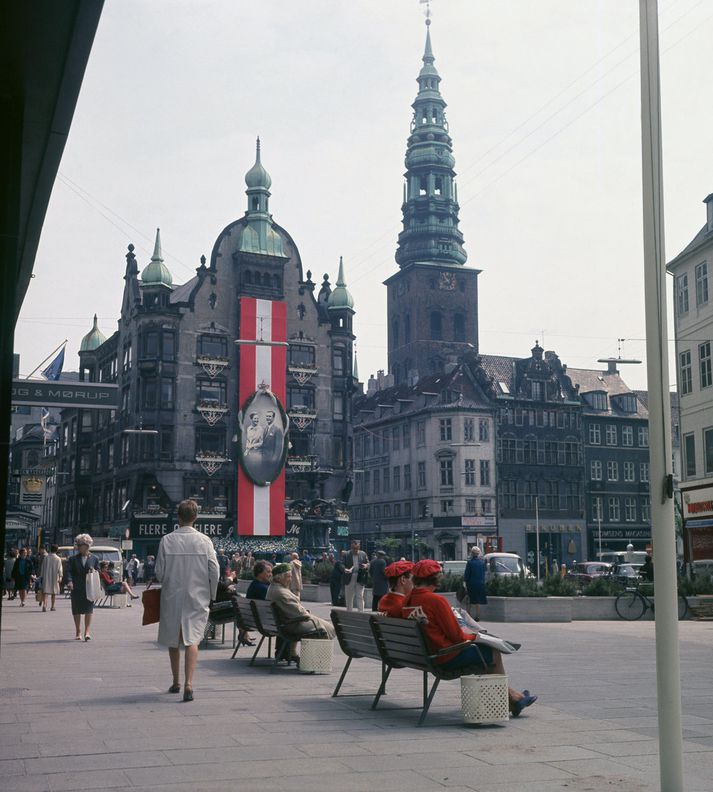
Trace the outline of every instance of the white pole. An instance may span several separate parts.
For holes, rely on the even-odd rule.
[[[663,197],[657,0],[640,0],[642,154],[645,310],[649,416],[652,543],[656,553],[655,618],[659,740],[660,786],[664,792],[683,792],[682,728],[677,608],[677,578],[669,397]]]
[[[536,536],[536,557],[537,577],[537,581],[540,582],[540,550],[539,527],[539,513],[538,496],[535,496],[535,504]]]

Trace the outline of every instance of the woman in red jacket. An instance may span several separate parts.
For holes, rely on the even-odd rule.
[[[434,560],[429,559],[418,562],[412,569],[414,584],[408,603],[402,610],[403,617],[417,619],[423,623],[426,636],[430,646],[434,652],[466,642],[471,644],[465,647],[454,648],[453,653],[446,653],[437,659],[438,663],[449,669],[456,669],[485,664],[486,673],[505,675],[501,653],[484,645],[475,646],[474,642],[478,635],[463,631],[458,623],[450,605],[445,598],[435,593],[440,583],[442,574],[440,564]],[[515,717],[537,700],[537,696],[532,695],[526,690],[521,693],[509,687],[508,691],[511,713]]]
[[[132,589],[126,581],[119,582],[115,581],[111,574],[110,570],[109,561],[101,561],[99,573],[105,593],[109,595],[114,595],[122,593],[129,595],[131,599],[138,599],[138,595],[134,594]]]

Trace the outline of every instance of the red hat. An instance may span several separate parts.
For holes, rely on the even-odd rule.
[[[407,561],[398,561],[391,564],[384,569],[384,574],[387,578],[398,577],[409,572],[414,568],[414,563]]]
[[[415,564],[412,570],[412,576],[420,578],[426,578],[441,573],[442,569],[440,563],[431,559],[425,559]]]

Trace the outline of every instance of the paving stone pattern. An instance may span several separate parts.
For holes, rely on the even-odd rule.
[[[554,792],[645,791],[659,789],[653,622],[611,622],[492,625],[493,631],[524,644],[520,654],[505,659],[511,685],[536,692],[541,699],[518,720],[490,726],[465,726],[460,717],[460,683],[441,683],[425,727],[415,728],[422,679],[414,671],[394,671],[381,709],[370,712],[371,695],[330,696],[345,659],[335,644],[334,674],[310,676],[285,667],[272,675],[265,666],[248,668],[248,648],[231,661],[230,630],[200,654],[194,703],[166,693],[170,680],[167,652],[156,645],[156,627],[140,627],[141,608],[95,611],[94,641],[75,643],[68,600],[61,599],[56,612],[41,613],[34,603],[3,602],[0,709],[0,787],[4,792],[121,789],[175,792],[234,789],[243,792],[274,790],[279,782],[291,792],[372,792],[379,789],[468,792]],[[711,792],[713,784],[713,623],[687,621],[680,625],[686,791]],[[369,694],[378,686],[379,666],[372,660],[353,661],[342,692]],[[326,617],[330,607],[314,604],[312,610]]]

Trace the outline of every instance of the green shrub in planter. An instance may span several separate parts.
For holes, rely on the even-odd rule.
[[[586,596],[597,597],[616,596],[621,593],[623,589],[622,585],[606,577],[602,576],[594,579],[592,582],[582,588],[582,595]]]
[[[456,575],[449,573],[443,575],[442,578],[441,583],[437,590],[439,592],[457,592],[463,581],[463,575]]]
[[[518,576],[506,576],[500,577],[496,576],[486,582],[486,588],[487,594],[491,596],[514,597],[539,597],[546,596],[543,591],[538,585],[536,580],[522,578]]]
[[[252,570],[243,570],[239,575],[239,579],[242,580],[248,580],[252,581],[254,577]]]
[[[710,576],[703,576],[699,575],[691,579],[684,577],[679,577],[678,582],[678,591],[685,596],[710,595],[713,594],[713,578]]]
[[[311,582],[317,584],[327,584],[330,582],[331,574],[333,570],[333,564],[326,561],[319,561],[314,567],[312,574]]]
[[[541,589],[546,596],[575,596],[578,592],[577,588],[573,581],[565,579],[557,575],[553,575],[546,578]]]

